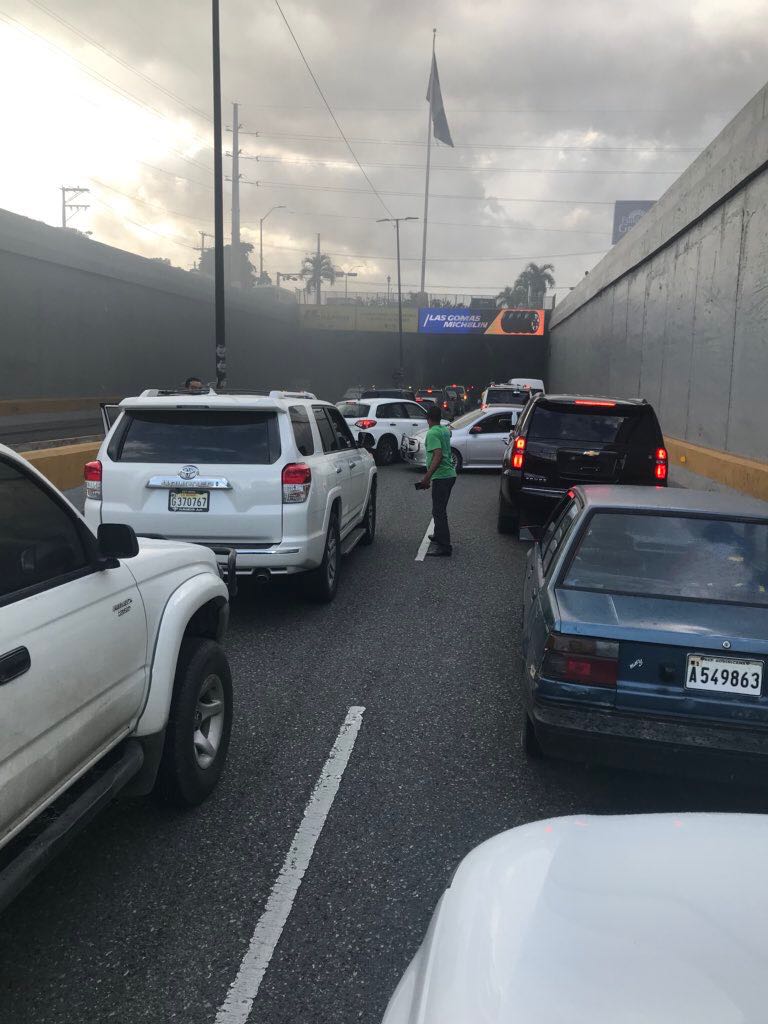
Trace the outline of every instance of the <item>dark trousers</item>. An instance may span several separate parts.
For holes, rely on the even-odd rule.
[[[456,477],[441,479],[432,479],[431,483],[432,497],[432,511],[434,523],[433,543],[438,546],[451,549],[451,540],[447,514],[447,506]]]

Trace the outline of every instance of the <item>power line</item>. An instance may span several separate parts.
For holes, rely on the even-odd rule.
[[[94,80],[105,86],[112,92],[146,110],[163,121],[170,123],[166,115],[150,104],[142,100],[129,91],[93,69],[77,58],[64,48],[55,43],[42,34],[30,28],[6,12],[0,11],[0,18],[8,23],[13,25],[30,35],[40,39],[50,48],[59,52],[72,62],[82,69],[84,73]],[[169,147],[179,158],[209,173],[209,168],[197,161],[186,156],[178,150]],[[208,147],[210,143],[195,136],[197,141]]]
[[[93,196],[94,200],[114,213],[121,220],[129,223],[143,230],[150,232],[171,243],[197,252],[197,248],[182,240],[177,236],[171,236],[158,231],[151,227],[128,217],[101,198],[97,196]]]
[[[456,143],[454,149],[516,150],[535,151],[542,150],[584,152],[592,153],[597,152],[659,152],[663,153],[682,152],[700,152],[703,146],[692,147],[652,146],[584,146],[545,144]],[[297,134],[273,132],[255,132],[261,138],[276,138],[291,141],[324,141],[337,142],[336,137],[311,134]],[[352,138],[351,141],[360,144],[418,147],[426,146],[425,142],[409,140],[397,140],[362,138]]]
[[[487,256],[467,255],[451,257],[438,257],[428,258],[427,262],[438,263],[463,262],[499,262],[550,259],[560,259],[603,255],[607,250],[602,249],[585,252],[550,253],[536,255],[531,253],[500,256]],[[397,257],[383,254],[365,254],[354,252],[324,250],[327,255],[339,258],[351,258],[373,260],[396,261]],[[301,247],[276,245],[269,243],[264,244],[273,250],[279,251],[307,253],[311,250],[310,246]],[[401,257],[402,262],[420,262],[421,257]]]
[[[435,199],[464,200],[486,202],[520,202],[525,203],[606,206],[613,206],[615,201],[604,201],[580,199],[551,199],[519,197],[489,196],[476,196],[457,194],[448,194],[432,193],[430,198]],[[276,182],[272,181],[241,179],[242,183],[269,188],[281,188],[340,193],[367,194],[367,190],[340,186],[307,185],[287,182]],[[382,190],[381,195],[404,197],[418,197],[421,193],[391,190]]]
[[[503,172],[508,173],[551,174],[622,175],[680,175],[683,170],[628,170],[624,169],[610,170],[566,168],[520,168],[477,165],[433,165],[432,171],[467,171],[487,173]],[[338,166],[340,161],[312,159],[299,154],[297,158],[262,156],[245,158],[255,159],[262,163],[279,163],[291,166],[300,167],[307,165],[327,167],[332,169]],[[423,173],[424,167],[420,164],[393,163],[365,161],[365,166],[383,168],[418,170]]]
[[[28,0],[28,2],[96,48],[113,60],[164,94],[196,115],[211,123],[212,119],[206,112],[190,103],[151,77],[134,66],[118,54],[108,48],[38,0]]]
[[[451,114],[584,114],[657,114],[661,113],[714,116],[731,116],[732,111],[707,110],[692,108],[550,108],[539,107],[519,108],[487,108],[475,109],[451,107]],[[394,113],[421,112],[421,108],[413,107],[395,107],[387,108],[359,106],[355,107],[337,106],[337,110],[349,112]],[[276,110],[322,110],[319,106],[309,105],[262,104],[252,104],[253,109]]]
[[[432,226],[452,227],[464,229],[489,229],[511,231],[545,233],[569,233],[584,235],[596,235],[602,237],[610,237],[611,231],[593,231],[576,228],[535,227],[513,224],[501,224],[429,221]],[[293,211],[294,216],[312,218],[317,217],[375,222],[376,218],[367,217],[348,214],[324,213],[312,211]]]
[[[159,207],[135,194],[128,193],[106,183],[95,177],[91,177],[91,181],[99,186],[147,207],[159,214],[191,220],[195,223],[200,223],[211,224],[210,218],[201,218],[195,215],[188,214]]]
[[[273,0],[294,42],[303,62],[339,133],[369,186],[372,192],[390,217],[394,216],[391,211],[371,181],[355,153],[320,85],[280,5],[279,0]]]

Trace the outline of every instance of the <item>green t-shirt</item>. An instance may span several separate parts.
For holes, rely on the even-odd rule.
[[[452,464],[451,455],[450,432],[446,426],[434,425],[428,429],[425,442],[426,460],[426,468],[428,469],[431,463],[434,451],[438,449],[442,449],[442,459],[437,469],[432,475],[433,480],[440,479],[455,478],[457,474]]]

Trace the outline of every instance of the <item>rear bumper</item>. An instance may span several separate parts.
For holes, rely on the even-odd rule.
[[[557,747],[565,753],[583,752],[586,743],[609,754],[616,754],[626,763],[629,753],[645,748],[652,759],[663,753],[691,752],[711,758],[713,754],[765,759],[768,755],[768,731],[740,728],[630,714],[607,708],[590,708],[546,702],[534,699],[527,708],[543,746]]]
[[[229,544],[225,541],[210,540],[206,541],[197,539],[191,542],[213,547],[230,547],[235,550],[237,557],[237,573],[248,572],[257,569],[266,569],[277,575],[289,575],[309,570],[318,567],[322,562],[325,539],[324,534],[308,541],[303,537],[299,542],[284,538],[282,542],[273,545],[253,546],[240,542]],[[217,554],[217,561],[224,566],[228,560],[225,555]]]

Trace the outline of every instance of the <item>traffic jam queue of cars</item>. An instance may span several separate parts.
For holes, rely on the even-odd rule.
[[[0,446],[0,724],[0,910],[49,861],[56,850],[118,792],[141,796],[155,790],[169,803],[194,807],[215,788],[226,760],[233,717],[232,680],[223,642],[238,573],[300,577],[310,599],[330,603],[337,592],[343,555],[375,540],[379,466],[397,459],[424,468],[425,403],[401,392],[350,395],[337,407],[307,392],[217,393],[150,390],[104,409],[107,432],[96,459],[86,464],[84,517],[20,455]],[[768,638],[768,517],[766,504],[744,497],[668,487],[668,456],[655,411],[644,400],[546,394],[540,382],[516,380],[485,389],[479,407],[447,421],[456,471],[498,470],[498,532],[533,542],[528,549],[522,600],[521,747],[530,761],[554,754],[655,768],[688,753],[720,780],[746,769],[760,779],[768,750],[768,696],[764,691]],[[463,861],[439,903],[426,938],[389,1003],[385,1023],[607,1019],[595,1002],[609,977],[617,998],[650,1010],[632,1020],[759,1020],[761,1015],[717,1016],[735,990],[749,1002],[748,957],[717,958],[726,936],[757,943],[768,907],[764,877],[765,818],[695,815],[561,819],[522,826],[486,842]],[[572,983],[565,1012],[552,979],[568,966]],[[710,848],[739,871],[706,873]]]

